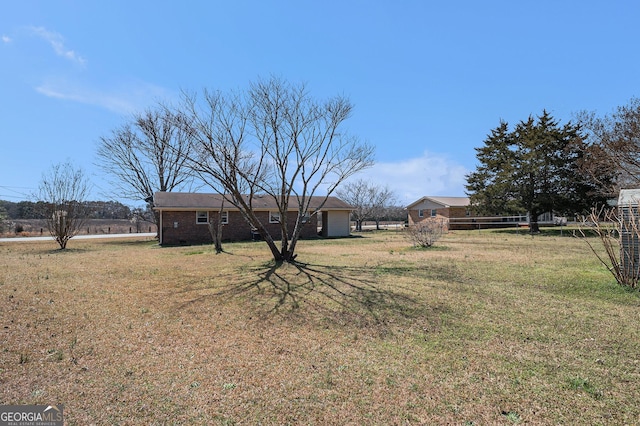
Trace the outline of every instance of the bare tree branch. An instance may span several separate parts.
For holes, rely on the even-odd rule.
[[[174,191],[189,187],[194,180],[187,165],[190,147],[189,136],[185,131],[185,117],[171,112],[169,108],[161,104],[155,109],[134,115],[129,122],[114,130],[109,137],[101,137],[97,150],[98,164],[112,179],[112,183],[124,198],[135,200],[144,200],[149,203],[155,192]]]
[[[603,207],[596,209],[594,208],[590,214],[582,219],[581,225],[574,235],[581,238],[588,246],[592,252],[607,269],[621,286],[636,289],[640,280],[639,242],[640,238],[640,219],[637,207],[627,209],[627,216],[619,215],[616,209],[609,209]],[[598,238],[604,250],[604,254],[592,243],[590,238],[594,234]]]
[[[202,100],[193,95],[185,95],[181,110],[189,119],[189,134],[193,143],[190,166],[202,179],[239,209],[247,221],[257,230],[268,245],[275,259],[289,261],[295,259],[295,249],[305,217],[315,214],[343,180],[372,164],[373,148],[339,132],[344,121],[350,116],[353,106],[346,98],[336,97],[320,103],[308,94],[304,85],[295,86],[277,78],[252,83],[246,92],[228,94],[205,92]],[[272,236],[253,211],[253,198],[258,194],[270,197],[274,200],[280,215],[280,247],[277,247]],[[289,223],[288,214],[291,197],[295,197],[298,213],[294,223]],[[311,199],[322,191],[324,199],[313,211],[309,211]]]
[[[356,223],[356,230],[362,231],[362,224],[365,220],[370,219],[376,220],[378,230],[379,228],[379,221],[384,216],[386,209],[395,201],[395,196],[391,190],[387,187],[379,187],[360,179],[356,181],[347,183],[337,191],[337,195],[355,208],[352,213],[352,218]]]
[[[609,192],[614,193],[621,188],[633,187],[640,184],[640,98],[632,98],[627,105],[620,106],[611,114],[599,117],[593,112],[582,111],[576,114],[577,119],[588,134],[589,141],[597,148],[586,165],[592,176],[599,179],[603,177],[614,176],[613,184],[608,187]]]
[[[53,165],[50,171],[43,175],[37,196],[39,200],[44,201],[43,206],[45,210],[43,213],[46,220],[47,229],[59,245],[61,249],[65,249],[69,240],[75,236],[84,225],[88,216],[88,206],[87,199],[90,189],[90,184],[81,168],[76,168],[69,162]]]

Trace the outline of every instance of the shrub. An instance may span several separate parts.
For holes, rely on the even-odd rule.
[[[437,241],[440,239],[446,230],[446,222],[442,219],[433,219],[411,226],[407,230],[407,236],[414,246],[423,248],[430,247]]]

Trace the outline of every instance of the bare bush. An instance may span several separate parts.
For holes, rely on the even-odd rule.
[[[446,221],[442,219],[430,219],[430,220],[422,222],[408,228],[407,231],[407,238],[417,247],[432,247],[442,236],[446,230]]]
[[[638,243],[640,239],[640,219],[637,208],[625,209],[624,214],[620,214],[614,209],[601,208],[592,210],[590,214],[582,219],[578,231],[573,234],[582,238],[602,264],[610,271],[619,285],[634,289],[638,288],[638,282],[640,278],[640,253],[638,249]],[[596,234],[604,249],[605,255],[586,237],[590,234]]]

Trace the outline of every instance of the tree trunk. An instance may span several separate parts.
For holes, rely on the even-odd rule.
[[[529,227],[529,232],[532,234],[536,234],[540,232],[538,220],[538,215],[533,213],[530,214]]]
[[[279,250],[270,234],[261,226],[256,228],[264,241],[266,242],[273,256],[275,262],[282,262],[286,260],[285,255],[281,250]]]
[[[296,257],[297,257],[297,254],[294,253],[293,250],[288,250],[287,252],[283,253],[280,261],[283,262],[294,262]]]
[[[156,210],[153,209],[154,205],[152,200],[151,202],[147,203],[148,207],[151,211],[153,214],[153,220],[156,227],[157,232],[156,233],[156,239],[159,239],[160,228],[160,212]]]
[[[222,240],[222,236],[223,226],[221,216],[220,214],[218,218],[215,223],[211,222],[209,223],[209,227],[210,233],[212,238],[216,253],[223,253]]]

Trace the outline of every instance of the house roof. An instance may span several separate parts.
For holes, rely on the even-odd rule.
[[[154,193],[154,209],[159,210],[215,210],[220,209],[224,202],[225,209],[234,210],[235,208],[228,199],[224,201],[224,196],[220,194],[210,193],[161,192]],[[310,209],[317,209],[326,198],[326,201],[322,207],[322,210],[342,210],[351,211],[354,207],[336,197],[315,196],[310,199]],[[261,196],[254,196],[252,202],[253,210],[272,210],[277,209],[276,201],[272,196],[265,195]],[[289,210],[298,210],[298,201],[296,197],[292,196],[289,202]],[[249,196],[244,195],[245,199]]]
[[[444,207],[466,207],[470,205],[470,199],[467,197],[452,197],[430,196],[424,196],[418,200],[408,205],[407,209],[422,203],[426,201],[430,201],[441,205]]]

